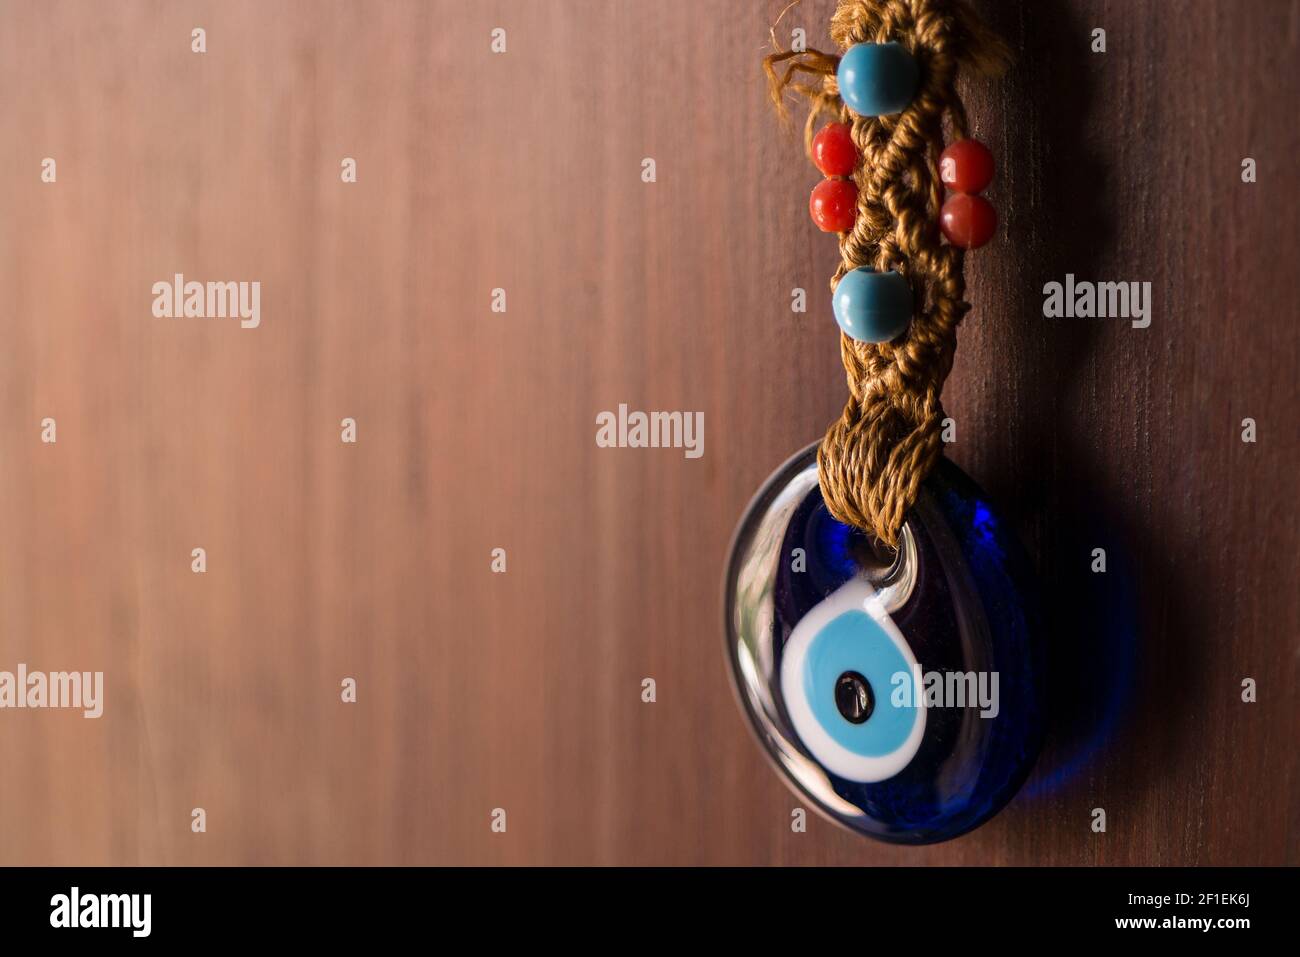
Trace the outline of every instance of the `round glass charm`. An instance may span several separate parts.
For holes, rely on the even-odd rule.
[[[920,844],[950,839],[979,825],[1009,801],[1029,774],[1043,738],[1045,661],[1039,636],[1033,575],[1019,544],[990,509],[980,489],[957,467],[943,459],[925,483],[901,533],[897,554],[882,557],[869,536],[832,518],[819,492],[815,443],[781,467],[753,500],[736,533],[729,560],[725,590],[727,653],[739,698],[761,742],[790,785],[836,822],[884,841]]]

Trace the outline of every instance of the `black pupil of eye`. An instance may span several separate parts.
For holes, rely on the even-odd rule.
[[[864,723],[870,716],[874,707],[874,701],[871,686],[863,676],[856,672],[850,671],[842,674],[837,680],[835,687],[835,697],[838,710],[845,719],[854,724]]]

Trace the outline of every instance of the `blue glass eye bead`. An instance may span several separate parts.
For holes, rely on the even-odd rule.
[[[837,323],[846,334],[857,340],[874,343],[889,342],[904,332],[911,318],[913,309],[913,299],[910,285],[902,275],[893,271],[877,272],[867,267],[861,267],[844,274],[833,293],[833,309]]]
[[[864,534],[833,519],[821,498],[814,444],[777,470],[751,504],[732,542],[724,599],[728,664],[743,708],[769,757],[793,791],[836,822],[868,836],[895,843],[922,844],[951,839],[983,823],[1011,799],[1029,774],[1041,745],[1045,724],[1045,664],[1034,578],[1019,545],[974,483],[959,468],[943,459],[923,484],[916,506],[909,511],[897,555],[882,557]]]
[[[906,49],[896,42],[855,44],[844,53],[837,69],[837,81],[841,97],[848,108],[860,115],[872,117],[900,113],[910,104],[915,95],[919,78],[917,62]]]

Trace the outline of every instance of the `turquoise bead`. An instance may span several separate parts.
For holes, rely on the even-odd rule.
[[[850,47],[841,58],[837,71],[837,80],[842,100],[851,110],[862,116],[882,116],[902,112],[914,98],[918,84],[919,72],[916,61],[906,49],[896,42],[882,43],[861,43]]]
[[[850,271],[841,278],[833,294],[833,308],[837,323],[845,333],[856,340],[874,343],[888,342],[901,334],[907,327],[912,315],[913,299],[910,285],[902,275],[894,271],[877,272],[866,266]]]

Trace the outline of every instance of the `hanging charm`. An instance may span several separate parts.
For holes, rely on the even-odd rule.
[[[1023,783],[1039,747],[1043,719],[1041,646],[1036,641],[1033,578],[1019,546],[968,476],[943,460],[920,489],[893,556],[882,555],[869,534],[834,519],[820,493],[814,444],[777,471],[750,505],[732,543],[725,598],[728,657],[743,706],[775,764],[821,811],[855,830],[892,842],[923,843],[945,840],[975,827],[1002,807]],[[950,688],[964,695],[961,707],[948,700]],[[934,691],[944,700],[930,706]]]
[[[953,86],[959,62],[991,74],[1005,66],[1006,51],[961,0],[841,0],[830,27],[843,54],[777,53],[765,62],[779,109],[784,91],[794,88],[812,101],[805,143],[824,179],[810,207],[819,227],[839,234],[842,263],[831,282],[850,394],[846,409],[824,438],[782,465],[758,494],[737,529],[727,566],[724,608],[728,658],[739,698],[764,748],[792,788],[834,821],[883,841],[925,843],[949,839],[980,825],[1010,800],[1031,770],[1044,734],[1044,671],[1033,572],[1017,541],[972,480],[942,456],[940,391],[952,364],[956,326],[964,314],[963,256],[993,238],[997,215],[981,194],[994,177],[992,154],[966,135],[966,116]],[[796,73],[820,76],[820,85],[796,83]],[[946,125],[953,141],[943,150]]]

